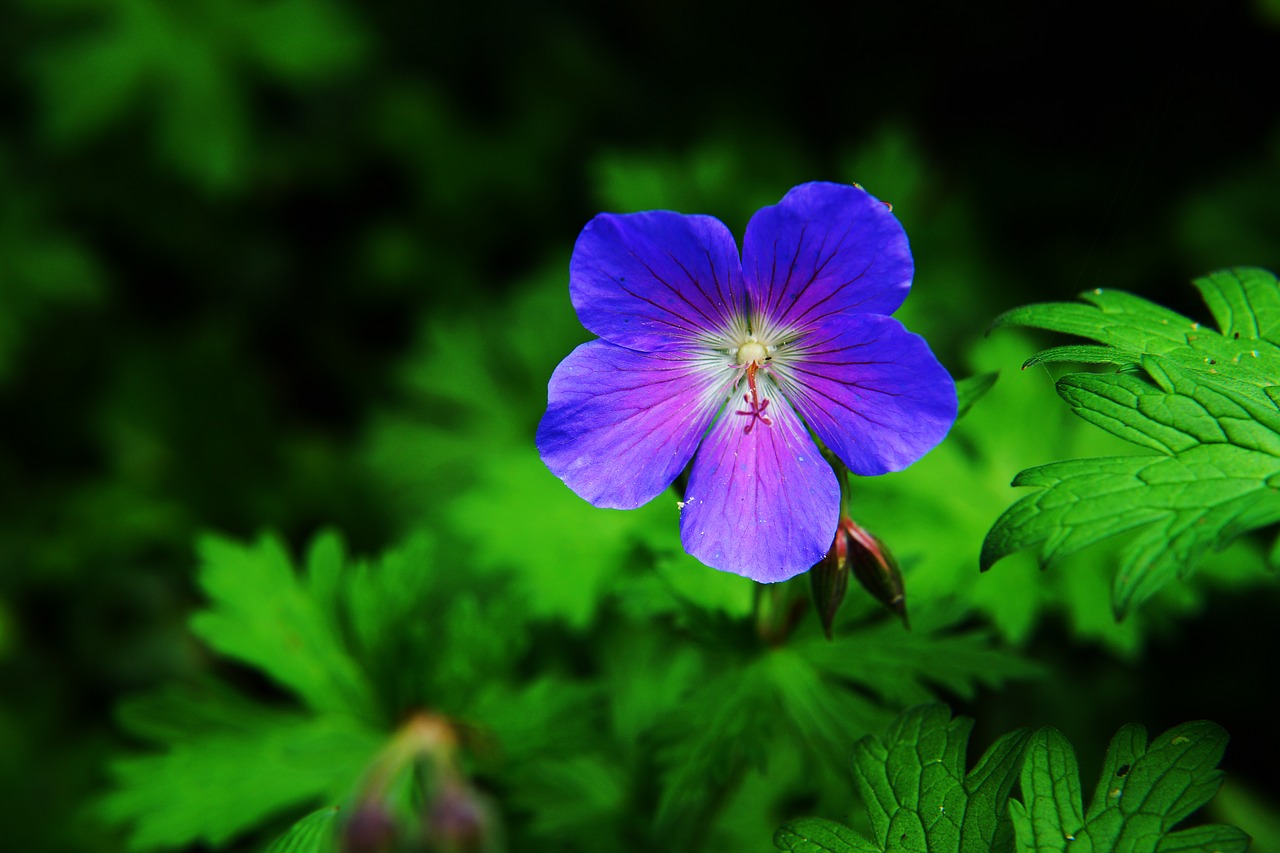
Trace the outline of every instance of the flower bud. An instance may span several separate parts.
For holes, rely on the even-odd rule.
[[[845,519],[840,526],[848,538],[848,561],[853,574],[859,582],[869,593],[903,621],[905,627],[909,627],[903,578],[899,566],[891,553],[880,540],[851,520]]]
[[[826,635],[830,639],[835,618],[847,592],[848,582],[851,573],[869,593],[899,617],[909,628],[902,575],[893,556],[877,538],[845,516],[840,521],[831,547],[826,557],[812,568],[809,574],[814,601]]]
[[[366,800],[359,805],[344,826],[342,832],[342,853],[388,853],[393,850],[400,834],[394,818],[385,805],[373,800]]]
[[[452,782],[444,785],[430,804],[427,816],[427,833],[433,844],[432,849],[448,853],[469,853],[488,849],[490,820],[487,808],[480,795],[467,784]]]
[[[832,637],[832,625],[846,594],[850,569],[848,561],[848,538],[843,529],[845,519],[841,521],[828,554],[810,570],[809,575],[812,595],[825,634],[830,641]]]

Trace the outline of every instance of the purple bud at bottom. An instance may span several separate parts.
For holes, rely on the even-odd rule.
[[[427,818],[428,835],[439,850],[449,853],[467,853],[484,849],[487,840],[489,819],[485,806],[477,792],[465,785],[448,785],[439,793],[431,804]]]
[[[393,850],[399,836],[399,830],[393,817],[387,809],[379,803],[368,801],[359,805],[343,828],[341,850],[345,853],[388,853]]]

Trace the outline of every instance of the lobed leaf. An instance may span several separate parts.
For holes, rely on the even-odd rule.
[[[192,629],[216,652],[259,671],[295,695],[302,708],[268,704],[212,678],[193,686],[173,687],[123,703],[119,714],[125,729],[160,749],[120,760],[112,767],[113,789],[101,802],[100,812],[109,822],[129,825],[131,846],[142,849],[198,843],[221,845],[288,810],[347,801],[398,722],[409,712],[427,707],[510,738],[503,755],[512,764],[532,763],[531,753],[565,754],[552,740],[566,737],[564,721],[584,717],[588,701],[558,680],[546,679],[521,692],[492,677],[515,667],[522,622],[519,600],[495,595],[476,603],[491,586],[432,570],[431,542],[419,539],[368,563],[348,561],[340,537],[328,532],[315,539],[299,575],[280,541],[270,536],[248,545],[213,537],[202,540],[199,581],[210,603],[192,619]],[[305,821],[286,836],[293,849],[310,849]],[[451,582],[466,586],[466,597],[445,586]]]
[[[350,656],[334,621],[307,592],[294,571],[287,553],[277,539],[266,537],[247,547],[226,539],[207,537],[198,545],[202,564],[198,579],[212,606],[192,617],[191,629],[216,651],[256,667],[293,692],[310,708],[319,712],[347,713],[367,720],[373,716],[373,693],[356,661]]]
[[[883,736],[864,737],[855,747],[854,769],[857,786],[873,829],[870,841],[837,822],[810,818],[787,823],[774,834],[775,848],[786,853],[821,853],[1003,851],[1015,848],[1026,853],[1170,853],[1174,851],[1244,853],[1249,837],[1233,826],[1209,825],[1177,830],[1178,824],[1215,796],[1223,778],[1218,766],[1228,738],[1214,723],[1199,721],[1176,726],[1148,743],[1145,728],[1125,725],[1111,741],[1090,806],[1084,809],[1076,755],[1066,738],[1054,728],[1015,731],[998,739],[967,775],[963,765],[972,720],[952,718],[944,705],[922,705],[907,710],[890,725]],[[1008,799],[1015,777],[1019,779],[1022,800]]]
[[[1081,418],[1157,455],[1071,460],[1022,471],[1013,484],[1042,489],[1017,501],[1002,514],[985,538],[979,564],[984,571],[1012,552],[1036,546],[1042,566],[1111,536],[1139,532],[1126,547],[1113,587],[1113,607],[1120,616],[1176,577],[1188,577],[1208,548],[1221,548],[1242,532],[1280,521],[1280,347],[1280,290],[1274,276],[1260,269],[1239,269],[1214,273],[1196,282],[1221,328],[1217,332],[1130,294],[1098,290],[1082,295],[1089,305],[1055,303],[1015,309],[998,319],[996,325],[1026,325],[1093,338],[1106,346],[1068,346],[1042,352],[1027,362],[1082,361],[1123,365],[1115,374],[1071,373],[1058,380],[1057,391]]]
[[[1029,733],[1023,729],[1003,735],[987,750],[972,770],[965,773],[965,753],[973,721],[964,717],[953,719],[945,705],[914,706],[897,717],[883,734],[864,737],[855,746],[853,767],[856,786],[870,820],[872,838],[868,841],[846,827],[829,821],[808,819],[787,824],[775,834],[775,845],[782,851],[861,853],[868,851],[910,851],[923,853],[983,853],[1008,848],[1013,830],[1005,808]]]
[[[990,851],[1011,832],[1003,809],[1016,775],[1028,732],[1020,730],[1004,735],[987,751],[969,774],[964,773],[965,751],[973,722],[965,717],[952,720],[946,706],[930,705],[909,709],[890,726],[884,737],[870,736],[862,739],[855,748],[854,768],[856,784],[872,823],[874,840],[886,850],[975,851]]]
[[[1063,735],[1050,728],[1040,729],[1030,740],[1020,779],[1023,802],[1011,801],[1010,808],[1019,849],[1023,851],[1170,851],[1244,851],[1249,838],[1237,828],[1213,824],[1174,832],[1174,827],[1215,795],[1223,777],[1217,767],[1226,745],[1227,734],[1213,723],[1198,721],[1177,726],[1148,743],[1145,729],[1133,723],[1122,728],[1112,740],[1089,808],[1083,809],[1076,756]]]
[[[774,836],[774,842],[777,849],[786,853],[878,853],[881,849],[868,841],[849,828],[834,821],[814,818],[804,818],[789,823],[780,828]]]
[[[339,811],[337,807],[325,807],[314,812],[301,819],[267,848],[265,853],[336,853],[337,847],[335,836]]]
[[[174,742],[164,753],[120,759],[110,767],[115,789],[100,803],[100,813],[111,822],[132,824],[131,846],[136,849],[178,846],[200,842],[219,846],[269,817],[320,798],[341,799],[382,742],[379,735],[347,718],[311,717],[289,712],[275,712],[242,731],[206,733],[185,742]],[[200,780],[193,790],[191,780]]]
[[[1075,834],[1084,823],[1078,767],[1074,751],[1064,736],[1054,728],[1046,727],[1035,732],[1029,741],[1020,780],[1023,796],[1027,803],[1010,800],[1010,811],[1018,843],[1022,848],[1045,852],[1064,851],[1076,841]]]

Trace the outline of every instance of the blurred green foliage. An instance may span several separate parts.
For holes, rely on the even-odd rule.
[[[1045,340],[982,332],[1000,311],[1098,286],[1128,289],[1205,320],[1174,283],[1227,264],[1280,268],[1279,123],[1266,86],[1280,33],[1265,2],[1165,14],[1181,40],[1091,22],[1114,18],[1102,3],[1063,20],[1022,4],[989,13],[854,5],[827,17],[744,15],[738,7],[449,6],[327,0],[22,0],[6,7],[0,45],[0,667],[0,821],[14,850],[120,851],[128,841],[227,840],[245,850],[357,787],[361,769],[410,709],[447,708],[502,735],[503,750],[471,756],[519,839],[597,832],[621,848],[764,843],[781,820],[803,813],[846,819],[841,772],[855,742],[905,705],[941,695],[995,730],[1054,723],[1092,756],[1121,722],[1215,718],[1234,735],[1226,805],[1260,850],[1277,850],[1271,716],[1250,697],[1270,665],[1246,649],[1269,630],[1277,602],[1264,542],[1245,537],[1117,625],[1107,604],[1117,553],[1105,545],[1039,574],[1027,554],[978,575],[981,537],[1017,494],[1008,481],[1027,466],[1115,452],[1117,441],[1071,416],[1043,371],[1016,369]],[[658,207],[718,215],[740,235],[752,211],[807,179],[854,180],[895,205],[917,256],[915,291],[900,314],[959,376],[999,370],[1000,378],[944,445],[906,473],[854,483],[855,514],[903,563],[914,631],[907,635],[851,594],[831,645],[808,618],[775,653],[754,644],[752,585],[698,566],[678,548],[673,495],[631,514],[588,508],[542,468],[531,445],[551,369],[585,334],[567,302],[566,264],[575,235],[594,212]],[[207,813],[175,794],[197,770],[225,780]],[[378,588],[370,569],[399,561],[398,587]],[[732,784],[708,804],[708,776],[729,766]],[[329,527],[371,560],[341,559]],[[1192,40],[1231,47],[1222,61],[1206,61]],[[206,530],[228,538],[204,539],[199,576],[190,549]],[[312,542],[301,576],[286,555]],[[243,779],[283,749],[295,758]],[[309,651],[291,657],[287,626]]]
[[[888,719],[892,709],[934,696],[936,684],[961,697],[1037,671],[1012,652],[993,649],[980,632],[905,633],[895,623],[858,618],[832,643],[810,625],[780,649],[761,642],[745,613],[735,618],[676,594],[635,596],[647,579],[635,571],[611,577],[591,626],[573,625],[576,607],[547,619],[528,603],[528,591],[497,576],[453,571],[459,561],[421,539],[370,563],[349,561],[338,537],[327,533],[312,543],[300,577],[274,537],[248,546],[217,538],[203,540],[198,582],[211,603],[192,617],[191,628],[213,652],[255,670],[295,700],[252,699],[224,679],[176,683],[122,706],[123,728],[158,751],[113,762],[113,789],[101,805],[103,818],[129,827],[131,847],[145,851],[201,842],[219,846],[299,807],[342,805],[355,814],[380,744],[416,713],[442,714],[473,732],[474,774],[501,795],[511,813],[505,832],[513,850],[597,849],[605,837],[611,850],[750,847],[757,824],[724,820],[715,813],[723,791],[750,768],[769,780],[775,814],[783,794],[820,799],[839,777],[845,745]],[[800,764],[770,762],[772,755],[792,755]]]

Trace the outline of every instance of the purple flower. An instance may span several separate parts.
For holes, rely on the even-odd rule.
[[[831,547],[840,514],[837,477],[808,433],[812,431],[854,474],[875,475],[906,468],[942,440],[957,416],[955,384],[924,341],[888,316],[901,305],[909,289],[914,266],[905,232],[886,206],[856,186],[809,182],[790,191],[779,204],[759,210],[747,226],[740,262],[734,238],[717,218],[664,211],[598,215],[584,228],[575,246],[570,269],[570,296],[583,326],[601,338],[581,345],[560,364],[550,380],[548,409],[537,430],[537,444],[544,463],[576,493],[595,506],[631,510],[655,498],[693,460],[680,521],[683,546],[706,565],[766,582],[783,581],[821,561]]]

